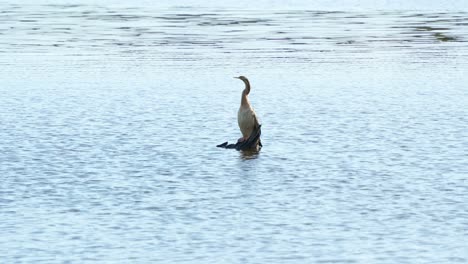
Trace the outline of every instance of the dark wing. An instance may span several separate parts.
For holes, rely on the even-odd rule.
[[[254,125],[254,129],[258,128],[260,124],[256,115],[254,111],[253,113]]]

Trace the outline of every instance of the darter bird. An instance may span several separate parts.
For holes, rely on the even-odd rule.
[[[246,77],[242,76],[237,77],[233,77],[239,79],[243,81],[245,85],[245,89],[243,90],[241,100],[241,104],[238,111],[238,124],[241,131],[243,137],[239,138],[238,142],[243,142],[247,140],[251,134],[259,125],[258,119],[255,112],[250,103],[248,99],[249,94],[251,89],[249,81]]]

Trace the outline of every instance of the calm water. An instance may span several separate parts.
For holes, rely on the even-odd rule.
[[[171,263],[467,263],[468,255],[468,8],[461,1],[445,4],[432,1],[411,5],[397,1],[383,6],[372,6],[365,1],[352,5],[342,1],[332,7],[327,1],[289,6],[264,1],[245,8],[240,1],[202,6],[197,3],[164,1],[160,3],[117,4],[110,0],[98,5],[86,0],[77,5],[52,4],[46,0],[19,5],[14,1],[0,1],[0,258],[3,263],[25,262],[36,263],[72,262]],[[241,137],[236,118],[243,84],[232,76],[247,75],[252,83],[251,101],[263,123],[263,150],[255,154],[215,148],[217,144]]]

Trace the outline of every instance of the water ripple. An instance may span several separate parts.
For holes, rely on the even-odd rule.
[[[399,12],[369,12],[363,13],[351,12],[313,11],[249,11],[205,9],[200,10],[183,8],[157,10],[137,8],[113,8],[79,5],[52,5],[40,6],[33,11],[8,4],[0,15],[0,32],[4,37],[0,44],[0,51],[11,53],[58,53],[75,55],[86,50],[86,54],[106,53],[115,55],[136,53],[150,55],[156,59],[169,62],[183,55],[173,52],[179,49],[196,51],[201,49],[215,57],[224,58],[226,53],[237,53],[242,52],[254,55],[257,47],[263,51],[263,57],[277,58],[278,63],[293,62],[310,59],[311,53],[325,60],[331,60],[323,51],[329,49],[335,52],[348,52],[359,58],[361,54],[380,52],[399,52],[403,49],[410,53],[419,53],[421,49],[439,51],[454,47],[467,49],[466,41],[468,13],[462,12],[451,13],[435,12],[422,13],[409,11]],[[203,55],[195,52],[192,59],[196,60],[203,59]],[[154,46],[158,46],[158,53],[154,53]]]
[[[429,11],[350,11],[288,10],[180,7],[167,8],[82,5],[35,5],[3,4],[0,13],[0,259],[6,263],[96,262],[217,263],[459,263],[467,262],[468,190],[468,146],[467,33],[468,13]],[[236,152],[214,147],[219,143],[239,138],[236,116],[243,84],[231,76],[248,75],[252,84],[250,99],[261,119],[263,149],[259,152]]]

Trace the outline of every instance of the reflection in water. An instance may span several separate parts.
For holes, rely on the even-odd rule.
[[[243,151],[239,151],[241,159],[246,160],[257,159],[259,157],[260,153],[260,151],[254,150],[245,150]]]
[[[434,37],[441,41],[446,42],[456,42],[457,40],[457,38],[456,37],[444,35],[444,34],[440,32],[436,32],[435,34],[434,32]]]

